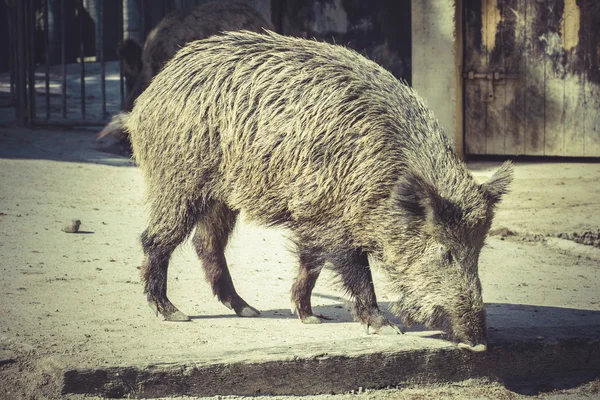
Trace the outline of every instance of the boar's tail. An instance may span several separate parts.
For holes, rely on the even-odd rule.
[[[116,52],[119,57],[123,59],[123,66],[125,74],[131,79],[132,78],[136,79],[140,74],[142,70],[142,54],[143,50],[141,45],[133,39],[128,38],[119,42]]]
[[[125,112],[121,112],[113,117],[103,130],[98,133],[97,138],[98,140],[108,135],[112,135],[120,140],[124,140],[128,136],[125,123],[129,117],[129,113]]]

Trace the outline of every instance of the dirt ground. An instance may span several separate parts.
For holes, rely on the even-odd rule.
[[[144,228],[143,185],[140,173],[127,158],[102,151],[111,147],[106,143],[95,143],[93,131],[58,131],[0,128],[0,351],[0,398],[45,398],[57,395],[50,375],[44,372],[47,364],[60,359],[83,365],[142,361],[165,362],[174,357],[190,357],[200,354],[207,363],[228,351],[233,359],[243,357],[243,348],[260,349],[276,346],[310,350],[310,342],[328,339],[340,353],[353,350],[343,346],[376,346],[397,338],[367,337],[349,315],[343,295],[326,273],[319,279],[313,299],[316,311],[333,318],[332,322],[318,327],[302,325],[289,312],[289,291],[297,263],[281,229],[266,229],[241,221],[227,253],[232,275],[239,292],[252,305],[263,311],[262,319],[236,319],[211,295],[190,245],[185,245],[174,254],[169,279],[169,295],[177,306],[193,318],[193,323],[177,324],[162,322],[153,316],[142,293],[138,269],[143,257],[137,238]],[[600,303],[600,163],[517,163],[514,188],[500,205],[489,241],[481,256],[480,271],[491,331],[501,324],[522,328],[534,324],[600,324]],[[312,396],[305,399],[354,398],[362,399],[447,398],[517,398],[523,396],[497,382],[471,381],[444,385],[407,387],[393,390],[362,390],[335,396]],[[600,383],[596,381],[561,392],[533,392],[548,398],[599,398]],[[577,318],[552,311],[542,322],[521,308],[510,315],[500,304],[581,311]],[[469,164],[475,176],[484,181],[500,163],[480,162]],[[417,329],[402,336],[403,340],[425,344],[427,332]],[[82,222],[78,234],[64,233],[63,228],[76,218]],[[389,302],[393,295],[385,292],[376,274],[376,286],[381,303]],[[227,342],[228,349],[218,347]]]

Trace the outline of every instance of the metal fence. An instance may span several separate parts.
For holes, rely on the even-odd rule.
[[[112,114],[119,112],[126,95],[121,61],[116,54],[118,43],[125,38],[133,38],[143,44],[146,35],[166,14],[176,9],[190,7],[215,0],[0,0],[0,107],[8,104],[16,109],[17,124],[22,125],[104,125]],[[276,31],[287,35],[307,37],[344,44],[366,55],[394,73],[397,77],[410,81],[411,72],[410,0],[380,0],[376,2],[315,0],[241,0],[251,5],[274,24]]]
[[[119,41],[126,37],[133,37],[142,42],[149,27],[153,26],[167,13],[177,8],[191,6],[197,2],[185,0],[0,0],[5,3],[0,8],[0,18],[6,18],[8,49],[8,71],[0,71],[0,94],[6,99],[5,104],[16,108],[16,122],[20,125],[37,124],[60,125],[102,125],[106,123],[110,115],[119,111],[124,100],[125,90],[121,61],[116,57],[116,48]]]

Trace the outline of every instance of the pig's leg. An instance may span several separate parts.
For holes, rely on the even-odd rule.
[[[367,254],[360,249],[357,249],[338,255],[332,260],[335,269],[340,275],[344,285],[350,295],[354,298],[353,313],[356,319],[364,325],[367,333],[379,333],[383,330],[386,330],[397,333],[402,333],[400,329],[386,318],[380,310],[378,306],[374,288],[372,276],[368,261]]]
[[[255,317],[259,315],[259,311],[248,305],[236,292],[228,268],[224,253],[230,235],[235,225],[238,213],[230,209],[225,205],[221,203],[211,205],[209,212],[201,218],[197,225],[193,241],[197,254],[202,262],[207,280],[211,285],[214,295],[227,307],[234,310],[238,316],[249,317]]]
[[[295,282],[292,287],[292,304],[302,322],[308,324],[315,324],[321,322],[320,318],[313,314],[311,306],[311,294],[316,282],[323,267],[324,261],[319,250],[315,248],[309,248],[299,247],[299,271]]]
[[[193,202],[186,199],[180,199],[180,203],[174,205],[170,197],[157,195],[152,199],[149,225],[141,236],[142,246],[147,259],[141,268],[142,276],[149,305],[157,314],[161,314],[167,321],[189,321],[188,317],[177,309],[170,301],[167,296],[167,275],[170,256],[177,246],[190,234],[195,222],[201,212]]]

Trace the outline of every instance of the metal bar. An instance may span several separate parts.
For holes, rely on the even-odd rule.
[[[83,0],[80,0],[78,5],[79,29],[80,70],[81,71],[80,78],[80,83],[81,113],[82,119],[85,119],[86,114],[85,83],[85,59],[84,36],[84,11]]]
[[[25,103],[24,125],[30,122],[30,103],[29,99],[30,95],[30,57],[31,55],[29,47],[29,32],[30,28],[29,11],[29,0],[23,0],[23,19],[18,23],[22,23],[24,28],[22,37],[23,55],[23,61],[20,65],[20,67],[24,72],[23,87]]]
[[[28,34],[28,81],[29,85],[28,106],[28,123],[30,124],[34,122],[36,118],[36,90],[35,83],[36,85],[35,72],[36,67],[35,52],[35,35],[36,11],[34,7],[33,0],[28,0],[28,13],[26,14],[28,29],[27,36]]]
[[[25,3],[21,2],[17,2],[16,7],[16,57],[15,64],[16,68],[15,87],[16,91],[15,93],[17,102],[16,109],[17,125],[25,125],[25,117],[24,113],[27,105],[26,98],[27,95],[25,77],[26,79],[25,72],[26,53],[24,40],[25,36],[24,23],[25,19],[24,14]]]
[[[145,41],[145,32],[146,25],[145,16],[145,1],[141,1],[141,5],[140,9],[141,13],[141,20],[140,35],[142,43],[146,42]]]
[[[124,59],[120,58],[119,63],[119,70],[120,92],[121,105],[120,108],[122,109],[124,105],[124,90],[123,67],[123,60]],[[119,24],[119,35],[121,40],[125,39],[124,38],[124,15],[123,4],[124,4],[123,0],[119,0],[120,5],[119,10],[118,16],[119,14],[118,26]]]
[[[49,77],[50,73],[49,50],[50,45],[49,36],[49,27],[48,4],[48,0],[44,0],[44,11],[43,9],[44,17],[45,39],[45,78],[46,110],[46,120],[50,119],[51,114],[50,105],[50,81]]]
[[[106,125],[110,120],[109,118],[103,119],[87,119],[85,120],[68,118],[70,119],[61,119],[43,120],[36,122],[36,126],[42,127],[46,126],[51,127],[62,127],[85,126],[93,126],[102,127]]]
[[[25,97],[26,101],[26,116],[25,123],[30,123],[30,86],[31,82],[30,75],[30,62],[31,52],[29,47],[30,41],[30,20],[29,18],[30,12],[29,8],[30,4],[30,0],[23,0],[23,16],[24,20],[21,20],[20,23],[23,23],[24,29],[23,43],[24,49],[24,62],[21,66],[25,73],[24,84],[26,93]]]
[[[493,80],[497,80],[495,81],[506,79],[519,79],[521,74],[509,73],[504,73],[503,71],[485,72],[476,72],[470,71],[463,74],[463,77],[470,80],[478,79]]]
[[[16,49],[15,45],[16,41],[16,28],[14,23],[15,17],[15,5],[9,2],[7,5],[9,41],[9,59],[10,81],[10,93],[13,98],[15,94],[16,76]]]
[[[103,0],[97,0],[100,8],[99,12],[100,26],[99,34],[100,34],[99,42],[100,50],[101,79],[102,113],[103,118],[107,116],[106,103],[106,77],[104,55],[104,41],[103,43],[104,35],[104,4]]]
[[[62,106],[63,118],[67,118],[67,91],[66,60],[66,27],[65,21],[66,17],[65,10],[65,0],[61,0],[61,52],[62,74]]]

